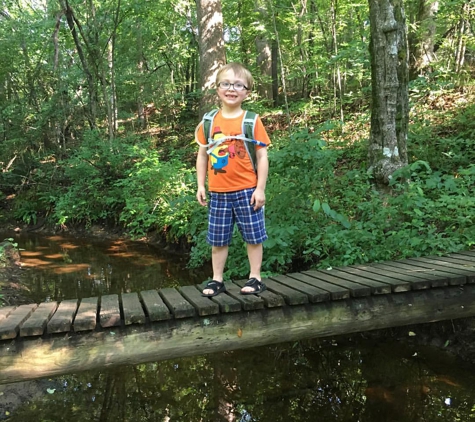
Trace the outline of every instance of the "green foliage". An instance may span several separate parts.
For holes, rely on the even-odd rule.
[[[132,138],[111,144],[102,137],[99,132],[91,131],[85,133],[84,141],[71,157],[59,162],[64,171],[65,184],[55,197],[55,206],[53,217],[58,224],[84,222],[88,225],[94,222],[102,220],[113,219],[122,206],[124,199],[120,190],[116,185],[116,181],[124,176],[135,158]]]
[[[115,183],[115,187],[121,191],[125,202],[124,206],[120,213],[120,220],[134,236],[144,235],[152,229],[162,231],[167,237],[168,241],[174,241],[184,238],[188,238],[194,235],[194,215],[199,212],[197,204],[194,200],[194,193],[191,181],[193,172],[177,159],[166,162],[161,161],[156,151],[141,150],[140,155],[141,159],[137,161],[127,177]]]
[[[160,160],[158,151],[151,148],[148,140],[143,141],[136,137],[117,139],[110,143],[106,141],[95,131],[91,131],[87,135],[82,145],[72,157],[64,160],[61,164],[64,169],[64,188],[52,199],[55,204],[53,216],[57,224],[66,224],[70,222],[84,222],[89,225],[94,222],[109,221],[123,224],[132,236],[142,236],[152,230],[163,232],[171,242],[184,236],[183,225],[188,226],[188,233],[192,225],[188,221],[193,215],[194,202],[184,200],[190,193],[192,172],[183,162],[176,158],[172,158],[167,161]]]

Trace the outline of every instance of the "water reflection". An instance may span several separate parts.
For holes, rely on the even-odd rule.
[[[192,271],[186,269],[187,257],[179,254],[172,254],[145,244],[121,240],[101,241],[94,239],[79,239],[63,236],[39,236],[26,233],[13,236],[4,233],[3,238],[13,237],[21,249],[21,260],[24,271],[21,281],[27,289],[27,294],[31,300],[38,302],[49,300],[61,300],[99,296],[105,294],[122,293],[200,283],[206,278],[207,269]]]
[[[329,340],[324,339],[178,359],[135,366],[126,366],[107,371],[88,372],[19,384],[17,390],[0,386],[0,420],[28,422],[46,421],[109,422],[167,421],[290,422],[346,422],[468,421],[475,417],[475,368],[443,353],[438,349],[400,343],[383,336],[374,341],[357,335]],[[39,302],[49,298],[59,300],[182,285],[201,282],[207,269],[197,273],[186,271],[186,257],[166,254],[144,245],[119,241],[103,242],[87,239],[73,239],[62,237],[18,236],[16,240],[22,249],[22,261],[26,268],[24,278],[33,300]],[[31,393],[21,396],[27,389]]]
[[[258,421],[262,422],[291,421],[301,422],[322,421],[326,422],[341,421],[393,422],[422,421],[468,421],[472,416],[475,379],[473,368],[461,365],[448,355],[425,348],[416,348],[391,341],[374,341],[356,337],[352,339],[321,340],[223,353],[120,368],[114,371],[87,373],[55,379],[44,389],[50,391],[32,403],[21,406],[9,420],[25,422],[74,420],[79,422],[106,421]]]

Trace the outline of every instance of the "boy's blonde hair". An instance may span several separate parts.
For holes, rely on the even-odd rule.
[[[237,77],[244,79],[246,87],[250,90],[252,90],[254,80],[249,70],[240,63],[233,62],[227,64],[220,68],[216,76],[216,84],[220,83],[220,78],[223,73],[231,69]]]

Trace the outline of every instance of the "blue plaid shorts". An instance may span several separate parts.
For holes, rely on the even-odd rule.
[[[251,197],[255,189],[254,188],[231,192],[220,193],[214,192],[210,192],[209,214],[208,223],[209,221],[207,241],[210,245],[218,247],[231,245],[232,236],[235,223],[236,224],[245,242],[249,244],[259,244],[264,242],[267,238],[264,216],[264,206],[256,212],[250,204]]]

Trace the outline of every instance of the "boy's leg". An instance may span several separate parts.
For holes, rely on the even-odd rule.
[[[212,247],[212,260],[213,276],[213,280],[222,282],[223,278],[224,270],[228,254],[228,246],[224,246],[220,247]]]
[[[257,244],[247,244],[247,251],[250,267],[250,271],[249,278],[255,278],[261,282],[261,268],[263,256],[263,243]],[[253,289],[250,287],[244,287],[240,290],[243,292],[253,292]]]
[[[234,221],[232,207],[232,203],[227,193],[210,193],[209,215],[208,218],[209,220],[207,242],[212,246],[212,259],[213,277],[210,283],[223,283],[224,279],[224,270],[228,254],[228,246],[231,242],[232,234],[234,225]],[[210,288],[205,288],[202,293],[205,295],[210,295],[214,293]],[[213,285],[215,288],[217,285]]]
[[[213,246],[212,249],[212,257],[213,279],[214,281],[223,282],[223,275],[226,262],[228,254],[228,246],[217,247]],[[212,294],[212,290],[208,289],[204,289],[202,294]]]
[[[213,266],[213,281],[218,281],[222,283],[224,279],[223,275],[224,273],[224,267],[226,264],[226,260],[228,257],[228,252],[229,246],[213,246],[211,249],[211,262]],[[204,289],[202,294],[209,295],[214,292],[210,289]]]

